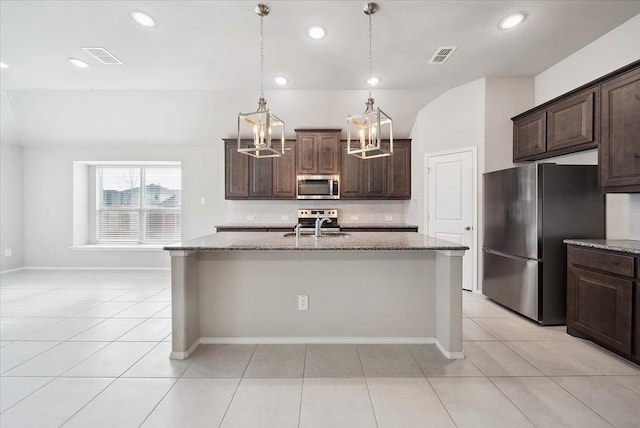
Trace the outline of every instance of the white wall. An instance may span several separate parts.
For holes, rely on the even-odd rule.
[[[75,251],[71,249],[73,245],[73,218],[74,212],[73,189],[74,161],[182,161],[183,238],[188,239],[214,232],[214,225],[226,222],[227,208],[224,199],[224,153],[222,141],[210,146],[173,147],[159,146],[151,148],[147,145],[111,146],[107,145],[41,146],[24,147],[25,253],[24,266],[29,267],[169,267],[169,255],[162,251]],[[200,205],[200,198],[205,197],[208,204]]]
[[[534,97],[534,80],[530,78],[506,78],[488,77],[486,81],[485,112],[485,129],[484,172],[489,172],[514,167],[512,146],[513,136],[513,124],[510,118],[533,107]]]
[[[0,204],[0,271],[10,270],[20,268],[24,265],[23,202],[23,148],[19,145],[7,143],[3,141],[0,145],[0,193],[2,197]],[[5,256],[5,250],[12,249],[12,256]]]
[[[540,104],[634,61],[640,59],[640,14],[541,73],[535,77],[535,104]],[[640,194],[608,194],[607,199],[607,239],[640,239]],[[579,153],[569,156],[554,158],[546,160],[566,163],[576,163],[582,161],[589,163],[597,162],[596,150],[592,150],[586,153]]]
[[[479,154],[483,149],[484,143],[485,85],[485,79],[480,79],[475,81],[459,86],[448,91],[420,110],[418,114],[411,134],[412,142],[412,198],[407,207],[406,220],[410,223],[419,225],[421,233],[425,231],[424,218],[425,203],[424,198],[424,154],[460,148],[476,146]]]

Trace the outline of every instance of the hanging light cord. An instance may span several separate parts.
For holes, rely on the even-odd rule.
[[[371,98],[372,86],[372,19],[371,14],[368,14],[369,22],[369,83],[369,98]]]
[[[263,88],[264,82],[264,57],[263,38],[264,40],[263,31],[263,24],[264,14],[260,14],[260,54],[261,68],[260,72],[261,74],[260,93],[260,97],[264,99],[264,92]]]

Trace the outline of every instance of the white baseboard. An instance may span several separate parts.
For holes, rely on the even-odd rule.
[[[111,270],[116,271],[126,270],[141,271],[169,271],[171,267],[105,267],[75,267],[71,266],[67,267],[50,267],[29,266],[21,269],[28,270],[83,270],[98,271],[103,270],[107,271]]]
[[[464,359],[464,354],[461,350],[460,352],[454,351],[455,352],[446,351],[439,341],[436,340],[435,343],[438,348],[443,355],[448,359]]]
[[[24,267],[20,267],[18,268],[10,269],[2,271],[0,271],[0,274],[4,274],[14,272],[20,271],[25,269]]]
[[[197,348],[201,342],[198,338],[188,349],[187,351],[181,352],[176,352],[172,351],[170,354],[170,359],[183,360],[188,359],[191,355]]]
[[[202,337],[198,340],[200,344],[432,344],[436,343],[436,339],[432,337]]]

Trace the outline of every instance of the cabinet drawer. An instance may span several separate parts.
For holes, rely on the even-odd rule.
[[[634,259],[633,257],[616,254],[606,251],[590,250],[569,246],[568,251],[568,263],[574,265],[578,265],[606,272],[624,276],[631,278],[634,276]]]

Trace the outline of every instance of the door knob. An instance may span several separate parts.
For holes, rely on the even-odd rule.
[[[470,226],[468,226],[464,228],[466,231],[469,231],[473,228]]]

